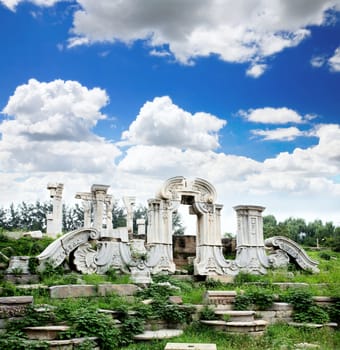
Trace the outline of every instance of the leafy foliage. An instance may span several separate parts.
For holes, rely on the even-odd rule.
[[[217,320],[218,318],[218,317],[215,313],[213,308],[207,305],[206,304],[200,312],[199,315],[199,319],[202,320]]]

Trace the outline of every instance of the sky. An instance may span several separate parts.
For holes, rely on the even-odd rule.
[[[304,218],[307,222],[319,219],[340,226],[340,0],[209,0],[77,0],[0,0],[0,206],[7,207],[12,203],[43,201],[50,200],[46,184],[53,182],[64,183],[64,203],[72,205],[75,193],[89,191],[92,184],[110,185],[109,191],[120,204],[122,196],[136,196],[137,203],[145,206],[167,179],[174,176],[206,179],[216,188],[218,204],[222,204],[222,232],[235,232],[236,218],[233,206],[244,204],[261,205],[265,207],[264,215],[274,215],[279,221],[289,217]],[[190,235],[195,217],[189,217],[186,207],[182,207],[183,219]]]

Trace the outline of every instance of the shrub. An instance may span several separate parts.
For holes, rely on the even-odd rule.
[[[300,289],[289,289],[287,292],[281,295],[281,299],[286,302],[291,303],[293,306],[295,311],[302,311],[306,310],[313,304],[312,295],[309,291]]]
[[[297,312],[294,312],[293,316],[293,320],[297,322],[307,323],[311,322],[314,323],[323,324],[329,322],[329,316],[326,310],[323,309],[323,308],[316,305],[311,305],[305,310],[301,310]]]
[[[207,305],[200,311],[199,315],[199,319],[204,320],[217,320],[218,318],[216,314],[215,313],[213,308]]]
[[[246,310],[250,308],[252,304],[252,300],[250,296],[246,294],[237,294],[235,298],[234,309],[237,310]]]

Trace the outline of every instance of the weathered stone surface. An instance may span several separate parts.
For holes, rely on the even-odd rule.
[[[291,326],[297,327],[301,327],[312,328],[312,329],[326,327],[335,328],[339,325],[338,324],[334,322],[322,324],[310,323],[305,323],[289,322],[288,324]]]
[[[12,296],[10,297],[0,297],[0,305],[3,304],[32,304],[33,302],[33,296]]]
[[[28,306],[33,304],[33,296],[17,296],[15,297],[1,297],[0,300],[0,316],[1,318],[5,318],[23,316],[25,313]]]
[[[5,274],[4,276],[4,280],[10,282],[14,284],[21,285],[25,285],[29,283],[35,283],[39,282],[39,278],[38,275],[26,274],[19,275],[9,274]]]
[[[289,303],[279,302],[275,302],[271,305],[270,309],[274,311],[289,311],[293,310],[293,306]]]
[[[264,331],[268,324],[268,322],[264,320],[254,320],[256,321],[246,322],[226,322],[226,331],[236,333],[243,333],[260,332]]]
[[[92,285],[62,285],[58,286],[53,286],[49,288],[50,290],[50,297],[58,299],[59,298],[67,298],[88,297],[92,297],[97,295],[96,288],[96,286]]]
[[[335,302],[334,298],[325,296],[314,296],[313,299],[314,303],[315,303],[319,306],[330,306]]]
[[[165,348],[163,349],[166,350],[215,350],[217,349],[216,344],[209,343],[167,343]]]
[[[270,323],[275,323],[276,321],[276,311],[271,311],[265,310],[267,311],[259,311],[259,314],[262,319]]]
[[[215,312],[215,314],[224,318],[225,316],[229,318],[228,321],[232,322],[233,321],[237,321],[244,322],[253,321],[254,319],[255,311],[247,311],[227,310],[221,310],[217,309]]]
[[[308,283],[296,282],[298,283],[292,282],[274,282],[273,285],[281,287],[280,288],[280,289],[297,288],[307,288],[309,287]]]
[[[263,225],[262,212],[265,208],[261,206],[249,205],[240,205],[233,208],[237,214],[237,236],[236,234],[237,243],[236,264],[240,271],[256,274],[265,274],[266,270],[269,266],[268,258],[265,250],[263,236]]]
[[[220,281],[218,282],[227,283],[233,283],[234,281],[235,276],[231,275],[212,275],[214,276],[209,276],[209,280]]]
[[[162,339],[166,339],[178,336],[182,334],[183,334],[183,330],[171,329],[160,329],[162,330],[152,331],[147,331],[141,334],[135,335],[134,338],[136,340],[145,340]]]
[[[169,296],[169,302],[173,304],[183,304],[183,300],[181,296]]]
[[[112,294],[117,294],[121,296],[133,296],[139,289],[139,287],[133,284],[99,284],[98,287],[98,295],[101,296],[106,296]]]
[[[208,304],[212,304],[216,306],[221,306],[226,307],[231,305],[235,302],[235,298],[237,294],[235,291],[206,291],[206,292],[203,298],[204,302]]]
[[[320,346],[318,344],[306,343],[297,343],[299,344],[295,344],[295,348],[296,350],[309,349],[320,349]]]
[[[311,271],[314,273],[318,273],[319,271],[318,267],[318,262],[310,258],[304,249],[295,242],[286,237],[282,236],[275,236],[269,238],[265,240],[265,245],[274,249],[279,249],[289,255],[290,259],[294,261],[300,268],[304,270]]]
[[[68,326],[39,326],[37,327],[26,327],[23,329],[29,339],[44,340],[51,340],[56,339],[58,333],[69,330],[71,328]]]

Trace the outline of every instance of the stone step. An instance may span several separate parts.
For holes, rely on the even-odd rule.
[[[222,319],[229,322],[235,322],[233,321],[240,322],[247,322],[254,321],[255,311],[248,310],[244,311],[230,310],[221,310],[217,309],[215,312],[216,316],[217,315]],[[223,319],[225,315],[229,319],[227,320]]]
[[[183,334],[183,330],[173,329],[159,329],[161,330],[151,331],[145,331],[144,333],[138,334],[134,336],[134,340],[140,340],[145,341],[149,340],[162,339],[166,339],[175,337],[179,336]]]
[[[63,325],[57,326],[53,325],[55,326],[44,326],[26,327],[23,329],[29,339],[40,340],[52,340],[56,339],[56,338],[60,332],[66,331],[70,329],[70,327],[68,326]]]
[[[236,298],[237,292],[235,291],[214,291],[208,290],[204,295],[204,302],[207,304],[215,305],[217,307],[229,309],[231,308],[235,301],[235,296]]]
[[[208,343],[167,343],[165,348],[163,349],[166,350],[217,350],[216,344]]]
[[[262,335],[268,324],[268,322],[263,320],[257,320],[246,322],[229,322],[217,320],[201,320],[201,323],[212,327],[216,330],[220,330],[225,332],[239,334],[258,335]]]
[[[93,337],[84,337],[82,338],[76,338],[64,340],[45,340],[49,347],[49,350],[73,350],[77,347],[78,347],[86,341],[88,340],[92,340],[93,341],[97,344],[97,339],[99,338]],[[32,341],[28,340],[24,343],[27,344],[27,347],[31,346],[32,342]],[[91,349],[94,350],[100,350],[100,349],[96,344],[95,347]]]
[[[333,328],[337,328],[338,326],[338,324],[334,322],[327,323],[323,324],[309,323],[308,323],[288,322],[288,325],[296,327],[302,327],[309,328],[313,329],[326,327]]]

